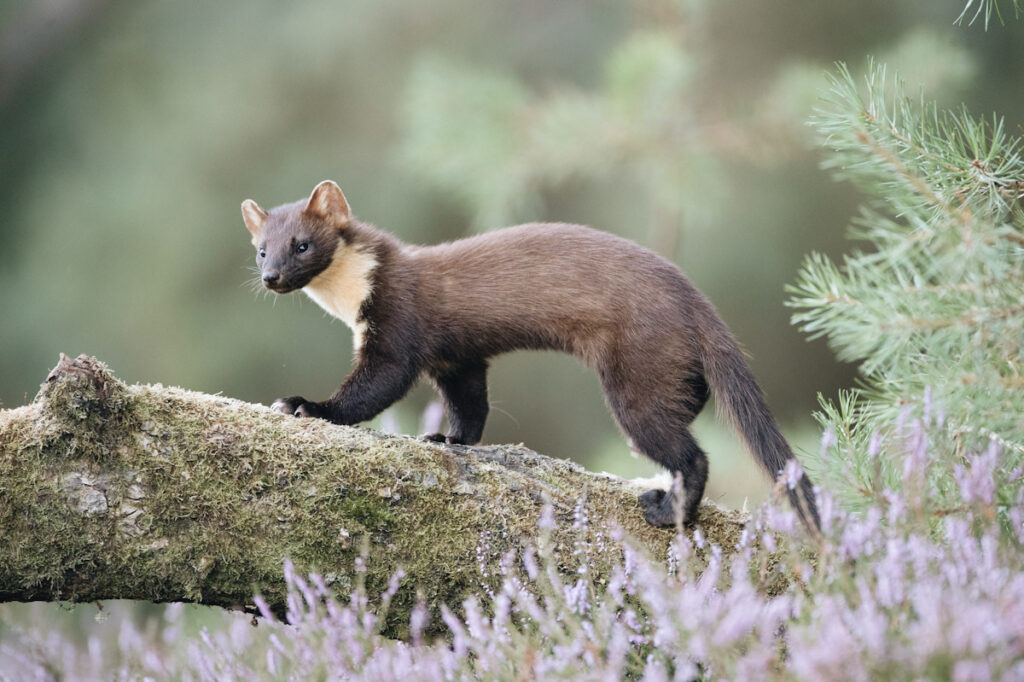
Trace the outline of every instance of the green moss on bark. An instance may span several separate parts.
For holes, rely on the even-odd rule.
[[[553,535],[556,554],[568,563],[575,539],[616,525],[655,555],[663,555],[673,532],[646,525],[636,501],[637,487],[622,479],[589,473],[574,464],[544,457],[519,446],[451,447],[281,415],[262,406],[156,385],[124,386],[101,363],[82,355],[74,360],[63,358],[31,405],[0,412],[0,524],[6,537],[0,552],[0,600],[95,600],[113,598],[188,601],[227,606],[248,604],[257,589],[278,609],[282,608],[284,557],[292,558],[298,571],[322,573],[340,591],[352,588],[354,560],[363,545],[369,547],[367,585],[371,593],[383,589],[394,570],[406,570],[406,586],[393,603],[389,621],[404,624],[417,589],[432,604],[457,604],[481,582],[476,549],[484,531],[495,558],[533,538],[544,502],[550,500],[561,520]],[[705,505],[701,522],[705,535],[725,548],[735,546],[744,515]],[[583,499],[592,522],[585,532],[571,526],[572,509]]]

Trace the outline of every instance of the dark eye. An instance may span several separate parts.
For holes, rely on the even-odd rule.
[[[303,242],[299,244],[298,244],[296,248],[296,249],[298,253],[302,253],[306,252],[309,248],[309,243],[307,242]]]
[[[266,254],[266,250],[262,248],[258,250],[258,257],[263,258],[265,258]]]

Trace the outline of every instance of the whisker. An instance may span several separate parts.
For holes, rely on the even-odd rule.
[[[490,403],[490,408],[494,411],[499,413],[509,418],[515,425],[517,429],[521,427],[519,420],[510,412],[502,408],[497,403]]]

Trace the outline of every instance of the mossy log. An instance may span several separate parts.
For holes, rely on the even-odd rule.
[[[32,404],[0,412],[0,601],[137,599],[245,607],[257,590],[278,610],[283,604],[283,558],[291,558],[298,571],[320,573],[343,594],[353,584],[354,557],[367,551],[367,588],[382,587],[397,568],[405,570],[407,590],[391,605],[396,622],[404,618],[417,590],[430,604],[456,604],[483,581],[478,549],[484,536],[490,551],[481,559],[489,562],[535,537],[542,508],[549,500],[559,521],[551,536],[557,557],[568,564],[575,539],[617,526],[654,555],[664,555],[673,530],[652,528],[643,521],[635,484],[613,476],[588,473],[575,464],[542,456],[519,446],[456,447],[281,415],[263,406],[157,385],[124,385],[98,360],[84,355],[72,360],[63,355]],[[726,548],[732,547],[745,519],[742,514],[705,504],[700,513],[703,533]],[[591,520],[586,528],[573,528],[573,511],[581,499]]]

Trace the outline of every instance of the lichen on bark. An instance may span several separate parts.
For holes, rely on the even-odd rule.
[[[617,477],[589,473],[575,464],[542,456],[521,446],[454,447],[281,415],[263,406],[157,385],[125,385],[94,357],[62,358],[32,404],[0,412],[0,601],[135,599],[196,602],[226,606],[250,605],[257,590],[278,610],[283,606],[283,560],[290,557],[298,571],[320,573],[341,593],[353,587],[355,557],[367,547],[367,589],[383,589],[394,570],[403,569],[406,586],[392,603],[389,619],[400,632],[418,591],[430,605],[457,604],[483,582],[477,549],[485,532],[491,558],[520,549],[534,537],[543,506],[550,502],[559,521],[552,535],[556,560],[569,567],[574,542],[616,526],[651,554],[663,556],[674,531],[647,526],[636,500],[638,486]],[[707,504],[700,509],[703,534],[726,549],[734,546],[746,516]],[[573,510],[582,500],[591,521],[585,529],[572,526]]]

